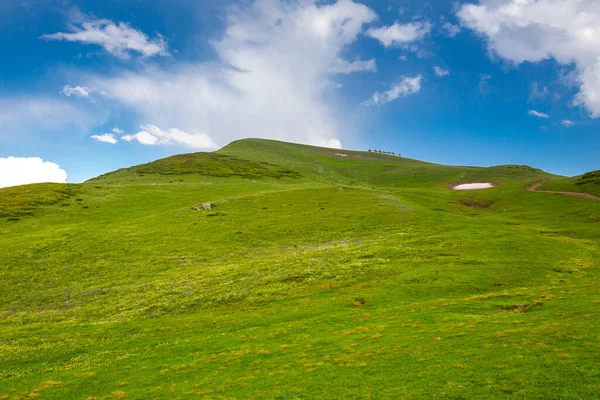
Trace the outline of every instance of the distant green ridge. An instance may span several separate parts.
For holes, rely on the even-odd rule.
[[[208,153],[194,153],[178,155],[102,175],[87,182],[90,183],[138,183],[154,181],[183,182],[216,178],[239,177],[251,179],[263,179],[302,180],[327,184],[341,183],[351,185],[363,185],[381,187],[415,187],[451,184],[477,179],[502,179],[507,177],[536,178],[542,177],[547,179],[556,177],[541,170],[525,166],[509,165],[486,168],[453,166],[440,165],[402,157],[371,152],[334,149],[262,139],[245,139],[235,141],[216,152]]]
[[[538,188],[538,190],[546,190],[570,192],[586,193],[598,196],[600,196],[600,170],[589,172],[578,176],[553,180],[548,181]]]

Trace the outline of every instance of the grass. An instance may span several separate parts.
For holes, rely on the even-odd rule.
[[[450,167],[377,154],[331,150],[270,141],[244,139],[214,154],[183,155],[108,174],[80,185],[34,185],[0,190],[0,398],[324,398],[591,398],[600,391],[600,314],[600,203],[586,199],[527,192],[522,188],[541,179],[563,179],[526,166]],[[499,186],[473,193],[447,190],[452,184],[487,180]],[[210,200],[216,207],[209,211],[195,211],[191,208]]]
[[[29,185],[15,187],[5,188],[0,191],[0,218],[7,217],[17,222],[21,216],[33,216],[35,211],[42,206],[49,205],[54,205],[62,202],[61,205],[66,206],[70,205],[69,199],[76,193],[76,185],[68,185],[48,183],[47,184]]]
[[[547,190],[571,192],[587,193],[600,197],[600,170],[594,171],[575,177],[551,180],[540,186],[539,190]]]
[[[254,162],[225,154],[211,153],[193,153],[173,156],[150,163],[119,170],[113,173],[103,175],[94,179],[95,182],[103,182],[107,179],[114,183],[115,177],[134,178],[148,175],[152,177],[163,176],[179,177],[189,175],[199,175],[217,177],[229,177],[236,176],[249,179],[278,178],[288,177],[293,178],[299,178],[298,172],[265,162]]]

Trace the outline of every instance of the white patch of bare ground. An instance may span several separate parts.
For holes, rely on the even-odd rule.
[[[465,191],[474,190],[486,189],[494,187],[493,183],[483,182],[481,183],[472,183],[460,184],[453,187],[453,190]]]

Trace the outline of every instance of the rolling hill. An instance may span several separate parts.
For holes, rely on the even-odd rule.
[[[42,184],[0,189],[0,398],[95,399],[160,398],[591,398],[600,391],[600,201],[530,192],[523,188],[545,179],[543,188],[564,187],[592,190],[578,178],[562,178],[528,166],[508,165],[485,168],[438,165],[384,154],[320,148],[266,140],[239,140],[216,152],[184,154],[108,173],[81,184]],[[495,188],[469,192],[450,191],[454,184],[491,181]],[[213,209],[198,211],[193,207],[211,201]]]
[[[591,194],[600,197],[600,170],[596,170],[579,176],[569,178],[555,179],[547,182],[540,186],[540,190],[565,191]]]

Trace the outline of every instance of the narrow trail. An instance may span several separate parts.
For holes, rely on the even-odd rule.
[[[562,195],[578,197],[600,201],[600,197],[590,194],[586,193],[570,192],[555,191],[541,190],[535,190],[540,186],[546,182],[544,179],[543,181],[537,182],[525,188],[527,191],[541,193],[560,194]]]

